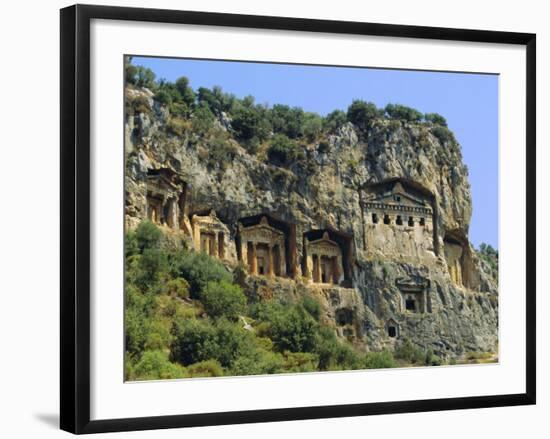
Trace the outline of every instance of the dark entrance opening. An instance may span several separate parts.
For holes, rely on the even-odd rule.
[[[412,311],[416,311],[416,302],[415,300],[411,298],[407,298],[405,302],[406,311],[407,310]]]
[[[388,336],[394,338],[395,338],[397,334],[397,330],[395,326],[388,326]]]

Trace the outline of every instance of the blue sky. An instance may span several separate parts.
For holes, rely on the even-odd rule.
[[[449,128],[454,132],[462,148],[464,162],[468,166],[473,202],[473,213],[470,228],[470,239],[476,248],[483,241],[498,249],[498,76],[493,75],[334,67],[192,60],[133,57],[133,64],[151,68],[157,77],[173,81],[182,75],[188,77],[193,88],[219,86],[241,98],[248,95],[254,96],[257,103],[279,103],[295,106],[324,115],[335,109],[346,110],[353,99],[364,99],[383,107],[388,103],[399,103],[413,107],[422,112],[436,112],[442,114],[447,120]]]

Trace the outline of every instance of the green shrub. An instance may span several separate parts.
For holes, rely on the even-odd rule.
[[[447,122],[445,118],[441,115],[437,113],[428,113],[424,115],[424,119],[428,122],[430,122],[434,124],[441,125],[446,127],[447,126]]]
[[[213,166],[218,165],[224,170],[228,164],[232,162],[237,152],[236,148],[233,145],[228,139],[221,135],[217,135],[208,141],[208,148],[209,156],[208,161],[209,165]]]
[[[395,358],[400,359],[412,364],[421,364],[425,362],[425,353],[419,348],[413,345],[410,340],[406,339],[397,348],[394,353]]]
[[[244,312],[246,304],[246,298],[240,287],[226,281],[209,282],[206,287],[201,293],[201,300],[208,315],[217,318],[223,316],[231,320],[236,320],[240,314]]]
[[[323,128],[323,120],[318,114],[314,113],[305,113],[303,125],[303,133],[307,140],[311,142],[315,140],[321,133]]]
[[[259,307],[258,312],[259,319],[269,324],[267,329],[269,336],[280,351],[303,352],[308,352],[312,351],[315,345],[315,338],[318,326],[317,322],[314,319],[301,305],[285,305],[278,303],[268,303]]]
[[[250,333],[239,326],[224,319],[220,319],[215,322],[208,320],[183,320],[175,323],[173,330],[174,339],[171,350],[173,360],[186,365],[212,359],[216,360],[224,367],[230,367],[237,358],[248,355],[254,348],[253,337]]]
[[[174,85],[176,89],[179,94],[180,99],[177,100],[182,102],[188,109],[192,108],[195,102],[195,94],[191,87],[189,87],[189,80],[184,76],[177,78]]]
[[[125,343],[126,351],[131,355],[138,355],[144,350],[145,344],[151,331],[150,315],[154,312],[156,307],[153,295],[148,295],[141,293],[137,287],[127,283],[125,290],[125,318],[124,322],[125,332]]]
[[[379,352],[370,352],[365,355],[365,368],[370,369],[391,368],[396,367],[395,361],[391,352],[387,351],[383,351]]]
[[[187,376],[185,368],[170,362],[166,353],[161,351],[156,350],[154,351],[145,351],[135,365],[130,366],[127,373],[130,380],[148,380],[171,379],[183,378]]]
[[[137,242],[137,246],[142,253],[145,249],[151,249],[160,247],[162,241],[163,235],[161,230],[155,225],[149,221],[142,221],[138,226],[135,231],[135,238]]]
[[[249,355],[236,358],[231,369],[231,374],[237,376],[281,373],[280,372],[284,372],[283,365],[284,362],[281,354],[256,349],[251,351]]]
[[[244,142],[250,153],[254,153],[260,141],[268,138],[271,128],[266,111],[263,107],[255,106],[240,106],[232,115],[232,120],[231,125],[235,132],[238,139]]]
[[[291,352],[286,351],[283,353],[284,361],[283,367],[285,372],[312,372],[318,370],[318,357],[315,353]]]
[[[192,378],[201,377],[219,377],[224,375],[223,369],[221,365],[215,360],[206,360],[187,366],[187,372],[188,376]]]
[[[349,121],[362,131],[366,131],[371,124],[374,119],[381,117],[382,113],[376,106],[375,104],[370,102],[366,102],[362,100],[354,100],[348,108],[347,113],[347,120]]]
[[[186,279],[182,278],[175,278],[177,279],[172,279],[167,282],[165,286],[165,290],[166,294],[183,299],[189,298],[189,284]]]
[[[192,298],[200,298],[201,293],[206,287],[209,282],[216,281],[220,281],[231,282],[232,276],[230,272],[218,261],[203,253],[189,252],[180,252],[173,260],[173,269],[177,276],[184,278],[188,281],[190,288],[190,294]]]
[[[168,105],[172,104],[172,95],[165,89],[160,89],[154,94],[154,99],[158,102],[163,105]]]
[[[168,255],[164,250],[153,248],[146,248],[143,252],[139,261],[140,273],[137,280],[138,285],[139,285],[145,289],[150,289],[158,282],[165,279],[168,274]]]
[[[125,77],[127,82],[136,86],[137,87],[146,87],[150,89],[155,89],[155,76],[154,72],[150,69],[142,66],[136,66],[129,64],[126,65]]]
[[[282,134],[277,134],[272,138],[268,153],[268,158],[273,164],[287,166],[292,164],[293,162],[305,160],[305,155],[303,149],[293,140]]]
[[[324,130],[330,133],[336,132],[340,127],[344,125],[347,121],[346,113],[340,110],[334,110],[326,116],[323,120],[323,126]]]
[[[390,118],[395,119],[404,120],[410,122],[420,122],[423,116],[420,112],[410,107],[398,104],[388,104],[385,108],[385,112]]]
[[[302,300],[302,305],[307,312],[317,321],[319,321],[321,314],[321,307],[319,303],[314,297],[307,295]]]
[[[194,133],[204,136],[210,132],[214,125],[215,118],[213,114],[210,110],[206,105],[199,105],[195,110],[192,117],[191,121],[191,125]]]
[[[425,364],[428,366],[438,366],[442,364],[442,362],[440,358],[434,354],[433,350],[432,349],[428,349],[426,353],[425,360]]]
[[[282,134],[291,139],[296,139],[304,135],[304,127],[305,113],[302,108],[296,107],[292,108],[286,105],[276,104],[272,108],[269,114],[271,123],[274,133]]]
[[[434,126],[431,130],[432,134],[442,143],[446,143],[450,142],[453,143],[457,143],[453,134],[447,127],[441,126]]]

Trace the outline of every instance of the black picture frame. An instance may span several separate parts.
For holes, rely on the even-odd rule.
[[[536,404],[536,323],[535,306],[536,284],[536,176],[535,172],[536,148],[536,34],[352,22],[167,10],[80,5],[61,9],[60,31],[61,139],[61,243],[61,278],[60,425],[62,429],[77,434],[152,429],[312,419],[319,418],[462,409]],[[472,42],[511,44],[526,46],[526,154],[527,158],[526,231],[526,293],[526,392],[515,394],[390,402],[213,413],[188,414],[120,419],[90,420],[90,142],[90,23],[91,19],[121,20],[299,31]]]

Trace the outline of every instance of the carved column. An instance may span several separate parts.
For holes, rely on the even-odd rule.
[[[273,277],[274,273],[274,257],[273,252],[274,254],[274,248],[272,245],[268,245],[268,273],[269,277]]]
[[[251,262],[252,260],[251,269],[252,273],[250,274],[256,275],[257,273],[257,260],[256,243],[254,242],[252,242],[251,251],[252,249],[251,256]]]

